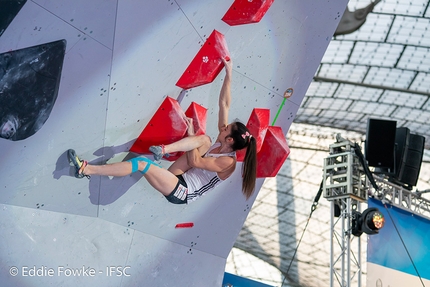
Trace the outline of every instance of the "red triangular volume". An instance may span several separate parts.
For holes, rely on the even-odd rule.
[[[144,154],[150,153],[148,148],[153,145],[168,144],[172,143],[181,139],[186,135],[187,125],[183,117],[184,113],[179,104],[175,99],[168,97],[165,99],[149,122],[130,149],[130,151],[137,153]]]
[[[251,134],[257,141],[257,153],[259,152],[262,146],[266,133],[267,129],[269,125],[270,115],[270,110],[261,108],[254,108],[249,118],[247,125],[246,125],[249,130]],[[246,149],[236,151],[237,161],[243,161],[246,153]]]
[[[208,38],[178,81],[176,85],[184,89],[188,89],[210,83],[214,80],[223,68],[223,63],[220,58],[230,59],[228,50],[224,35],[219,32],[214,30]]]
[[[223,17],[222,20],[231,26],[245,24],[256,23],[260,21],[268,10],[274,1],[275,0],[235,0],[229,9]]]
[[[260,178],[268,177],[272,177],[276,176],[278,172],[284,163],[290,153],[290,150],[286,141],[285,136],[283,132],[281,127],[273,126],[269,126],[266,133],[262,147],[260,151],[257,155],[257,177]]]
[[[202,135],[206,133],[206,125],[207,113],[207,109],[202,106],[197,104],[194,102],[192,102],[185,113],[186,116],[193,119],[193,123],[194,127],[195,135]],[[173,161],[177,160],[184,152],[176,152],[178,153],[171,154],[169,157],[165,158],[166,160]]]
[[[207,109],[204,107],[195,103],[196,102],[192,102],[185,113],[186,116],[193,119],[194,129],[196,135],[202,135],[206,133],[206,131]]]

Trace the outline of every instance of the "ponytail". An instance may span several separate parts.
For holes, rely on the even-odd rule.
[[[232,131],[230,137],[232,137],[234,141],[232,146],[233,150],[240,150],[246,147],[246,152],[244,160],[242,167],[242,192],[248,200],[253,193],[255,189],[256,175],[257,159],[256,144],[256,140],[249,132],[245,125],[239,122],[235,122],[232,127]]]
[[[254,191],[255,187],[256,175],[256,161],[257,163],[256,154],[256,139],[253,137],[251,137],[250,140],[242,167],[243,183],[242,187],[242,191],[247,199],[251,196]]]

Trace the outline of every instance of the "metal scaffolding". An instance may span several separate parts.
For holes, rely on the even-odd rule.
[[[430,192],[430,190],[418,191],[411,191],[404,188],[388,181],[386,178],[377,175],[373,175],[374,178],[378,186],[378,191],[372,188],[372,186],[368,183],[369,189],[369,194],[385,203],[389,203],[391,205],[421,216],[430,219],[430,201],[427,199],[422,197],[422,194]]]
[[[362,273],[361,256],[361,244],[360,237],[353,236],[351,232],[352,226],[353,211],[360,211],[360,202],[367,201],[368,191],[365,173],[357,155],[355,151],[354,144],[349,141],[342,138],[338,135],[336,144],[330,145],[330,155],[324,159],[324,172],[323,189],[324,197],[331,202],[331,230],[330,287],[337,286],[347,287],[354,286],[361,287],[361,277]],[[338,285],[334,285],[337,280]]]
[[[352,222],[357,211],[361,212],[360,204],[367,201],[369,196],[373,197],[391,205],[430,219],[430,201],[422,196],[423,192],[427,194],[430,190],[418,191],[413,192],[390,182],[388,177],[367,174],[375,181],[372,185],[359,158],[358,146],[343,138],[338,134],[336,138],[337,142],[329,146],[330,155],[324,159],[324,167],[323,194],[331,204],[331,224],[330,235],[331,239],[330,278],[330,287],[338,286],[345,287],[357,286],[361,287],[362,266],[361,261],[361,239],[352,234]]]

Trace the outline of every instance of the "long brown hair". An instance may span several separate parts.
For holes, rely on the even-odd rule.
[[[256,144],[256,140],[249,132],[249,131],[243,123],[239,122],[233,122],[232,125],[232,130],[229,136],[233,138],[234,142],[232,146],[233,150],[240,150],[244,148],[248,148],[247,149],[242,167],[242,191],[247,200],[253,194],[255,187],[256,177],[257,159]]]

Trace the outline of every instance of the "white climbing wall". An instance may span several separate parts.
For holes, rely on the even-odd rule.
[[[74,148],[81,157],[95,163],[122,161],[128,154],[128,150],[166,96],[178,98],[182,90],[174,85],[214,28],[224,34],[233,62],[232,104],[230,120],[238,118],[246,123],[253,108],[270,108],[272,121],[282,102],[284,91],[292,86],[294,93],[282,109],[276,123],[287,133],[348,1],[276,0],[260,23],[230,27],[221,20],[233,0],[90,0],[28,0],[0,38],[0,53],[11,51],[63,39],[67,41],[58,97],[48,120],[36,134],[22,141],[0,140],[0,270],[1,286],[221,286],[226,259],[258,192],[247,202],[241,193],[240,163],[233,176],[214,191],[188,206],[171,205],[138,174],[120,178],[92,176],[91,180],[74,178],[65,153],[67,149]],[[187,90],[179,102],[185,110],[193,100],[208,109],[207,132],[214,138],[216,134],[218,96],[224,74],[223,70],[213,83]],[[194,223],[192,228],[174,228],[178,223]],[[265,180],[257,179],[257,191]]]

